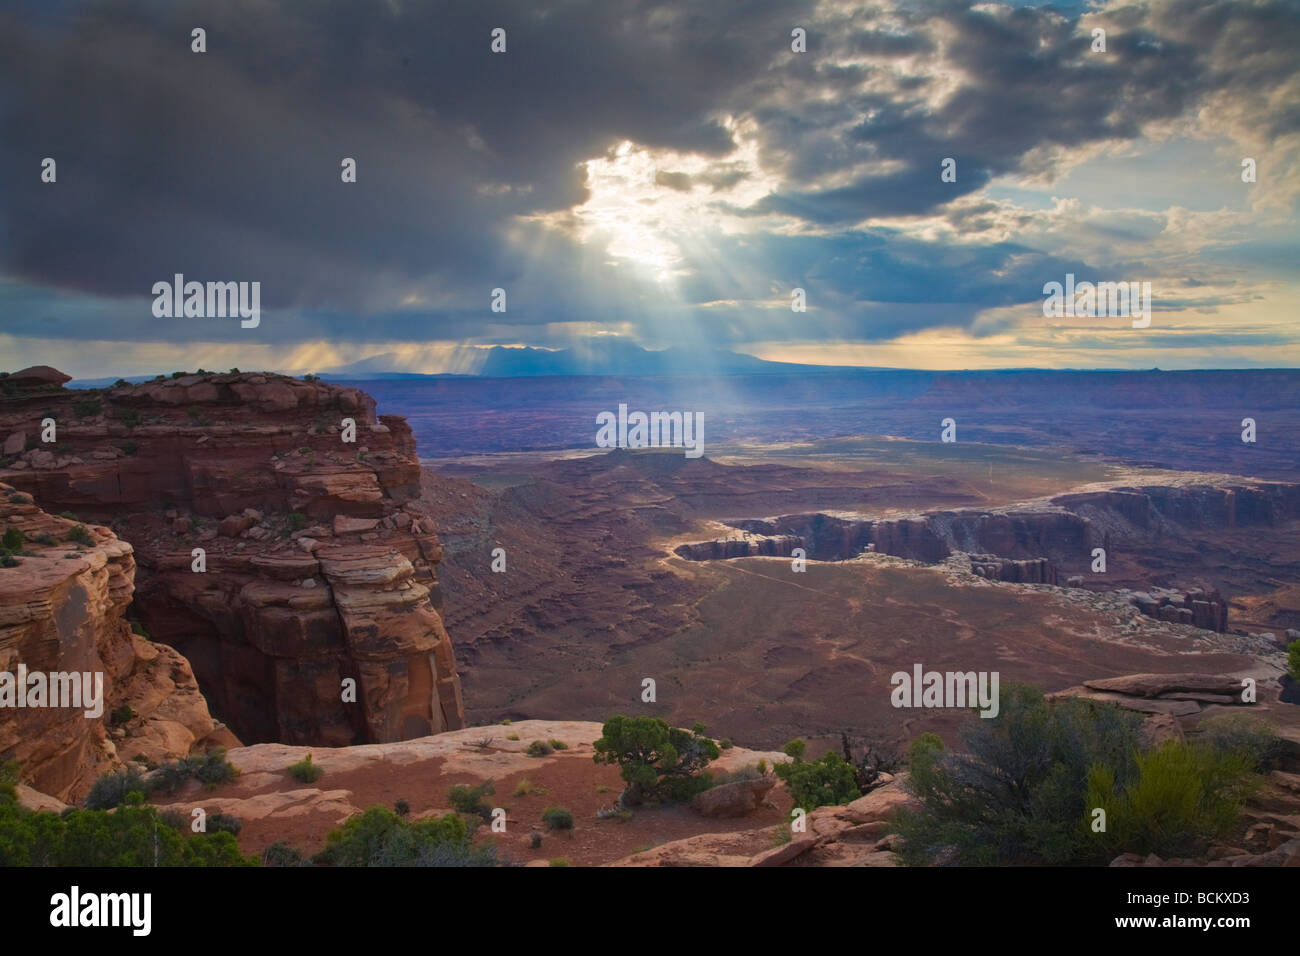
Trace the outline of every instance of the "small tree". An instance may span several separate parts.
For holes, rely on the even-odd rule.
[[[718,758],[719,750],[713,741],[702,734],[671,727],[663,719],[646,716],[630,717],[616,714],[604,723],[601,738],[595,742],[594,762],[620,765],[621,775],[628,785],[621,798],[623,804],[636,805],[646,800],[669,801],[685,799],[709,787],[709,777],[702,772],[709,762]]]
[[[1295,680],[1300,681],[1300,640],[1291,643],[1288,647],[1288,671],[1291,677]]]

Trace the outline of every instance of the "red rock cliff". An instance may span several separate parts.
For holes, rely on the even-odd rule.
[[[33,494],[44,507],[108,521],[133,544],[140,571],[133,610],[155,639],[177,647],[190,661],[213,710],[247,742],[337,745],[405,739],[464,726],[463,705],[452,645],[443,627],[435,568],[442,550],[431,526],[404,506],[419,494],[419,466],[411,431],[401,417],[376,415],[373,399],[356,390],[274,374],[192,374],[86,393],[49,385],[40,390],[14,389],[0,401],[0,437],[6,437],[0,477]],[[42,443],[41,419],[56,418],[57,441]],[[203,548],[207,570],[194,571],[194,548]],[[355,442],[345,442],[344,418],[355,422]]]
[[[23,780],[40,790],[63,799],[81,799],[99,773],[121,768],[123,759],[163,760],[185,755],[198,742],[239,743],[218,731],[187,662],[177,651],[132,633],[123,612],[132,599],[135,566],[130,545],[116,538],[108,529],[47,515],[28,496],[0,483],[0,531],[16,530],[25,538],[17,555],[0,567],[0,672],[11,675],[28,672],[103,674],[103,694],[97,714],[88,717],[84,707],[0,706],[0,759],[17,759]]]

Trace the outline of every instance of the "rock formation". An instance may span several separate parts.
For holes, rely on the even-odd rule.
[[[47,515],[26,495],[0,483],[0,530],[20,532],[24,540],[10,567],[0,567],[0,674],[61,674],[102,675],[102,699],[91,717],[84,706],[0,706],[0,756],[18,761],[22,779],[40,791],[62,799],[80,799],[97,775],[139,755],[152,762],[185,755],[199,742],[238,743],[232,736],[220,734],[186,660],[172,648],[153,644],[132,632],[123,613],[132,599],[135,566],[131,546],[104,528]]]
[[[0,436],[6,437],[0,477],[34,496],[44,508],[111,522],[131,542],[141,569],[132,610],[155,640],[174,646],[189,658],[212,707],[244,740],[336,745],[397,740],[464,726],[463,705],[452,646],[443,626],[436,572],[442,546],[428,521],[406,506],[419,495],[420,469],[411,432],[401,417],[376,415],[373,399],[357,390],[272,374],[190,374],[101,390],[7,391],[0,403]],[[55,442],[42,442],[42,419],[56,419]]]

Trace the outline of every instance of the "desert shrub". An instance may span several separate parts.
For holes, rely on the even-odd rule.
[[[304,513],[296,512],[292,512],[287,515],[288,526],[293,531],[298,531],[303,529],[306,525],[307,519]]]
[[[309,752],[303,760],[289,766],[287,770],[290,775],[300,782],[307,783],[313,783],[320,779],[324,773],[322,769],[313,764],[311,755]]]
[[[135,441],[129,440],[121,444],[120,448],[126,456],[135,456],[138,451],[138,445]]]
[[[86,400],[73,403],[73,409],[74,415],[79,419],[91,417],[99,414],[102,407],[101,402],[97,400]]]
[[[47,532],[41,532],[34,536],[33,539],[36,543],[47,546],[56,544],[57,543],[54,537]]]
[[[885,739],[878,737],[851,738],[847,733],[841,733],[841,753],[845,761],[853,766],[859,789],[865,792],[877,783],[882,773],[895,774],[901,770],[904,764],[903,755],[897,747]]]
[[[542,814],[543,821],[549,830],[572,830],[574,823],[573,815],[568,809],[561,807],[548,807]]]
[[[1295,680],[1300,681],[1300,640],[1290,643],[1287,649],[1288,661],[1288,673]]]
[[[241,374],[239,367],[233,367],[229,369],[229,374]]]
[[[702,773],[706,766],[720,755],[716,743],[701,734],[670,727],[663,719],[646,716],[632,717],[617,715],[604,722],[602,737],[595,742],[594,762],[618,765],[627,787],[623,795],[624,804],[635,805],[645,800],[669,801],[686,799],[708,787],[709,781]]]
[[[506,734],[506,739],[512,741],[518,741],[520,738],[519,734],[514,732]]]
[[[132,768],[102,775],[96,780],[84,801],[84,805],[87,810],[108,810],[128,803],[136,794],[141,802],[149,791],[149,786],[138,771]]]
[[[566,858],[556,858],[548,861],[548,867],[567,867],[571,866],[570,861]]]
[[[143,422],[143,415],[139,410],[130,408],[118,410],[116,417],[118,421],[128,429],[132,429],[140,426]]]
[[[493,866],[498,864],[493,847],[477,848],[472,845],[469,830],[463,819],[450,813],[436,819],[406,821],[384,807],[375,806],[352,818],[327,836],[326,848],[312,859],[318,864],[338,866]]]
[[[549,746],[555,751],[568,750],[568,745],[562,741],[555,739],[549,739],[548,742]]]
[[[20,492],[11,492],[8,497],[8,502],[16,504],[28,504],[32,503],[32,498],[27,494]]]
[[[190,829],[191,821],[191,817],[179,810],[175,809],[167,809],[159,812],[159,821],[174,830],[185,832]]]
[[[718,742],[719,750],[727,750],[732,749],[733,745],[732,741],[727,738],[723,738]]]
[[[539,740],[534,740],[529,745],[526,752],[528,756],[535,757],[541,757],[553,753],[553,749],[549,743]]]
[[[516,796],[544,795],[548,792],[547,788],[543,786],[535,784],[526,778],[519,780],[512,793]]]
[[[6,551],[13,552],[20,552],[24,546],[25,542],[25,537],[19,528],[10,525],[5,531],[2,537],[0,535],[0,543]]]
[[[492,808],[483,798],[487,795],[491,795],[495,793],[493,781],[489,780],[477,786],[459,784],[452,787],[449,792],[448,799],[453,808],[462,813],[481,817],[486,820],[490,819]]]
[[[227,761],[225,748],[215,748],[202,755],[194,755],[168,762],[158,767],[149,780],[151,790],[158,790],[167,793],[174,793],[182,784],[191,779],[197,780],[210,789],[219,784],[232,781],[238,776],[238,770]]]
[[[1211,746],[1171,740],[1153,750],[1138,756],[1136,778],[1125,787],[1117,786],[1113,768],[1096,764],[1088,774],[1087,807],[1104,809],[1107,828],[1094,836],[1109,858],[1121,852],[1183,857],[1203,850],[1210,840],[1225,834],[1236,822],[1242,802],[1258,779],[1252,772],[1254,758],[1248,754],[1216,752]]]
[[[62,512],[59,516],[67,520],[75,521],[79,520],[73,512],[69,511]]]
[[[1198,742],[1202,743],[1218,754],[1225,755],[1237,754],[1247,757],[1254,771],[1265,772],[1275,768],[1282,754],[1283,745],[1271,728],[1261,720],[1246,714],[1224,714],[1204,721],[1199,728]]]
[[[920,810],[900,813],[897,830],[905,839],[900,853],[905,863],[918,864],[941,860],[958,864],[1053,864],[1105,862],[1105,849],[1088,829],[1087,782],[1093,767],[1110,767],[1115,785],[1121,792],[1136,778],[1141,716],[1110,705],[1079,699],[1047,702],[1039,692],[1022,684],[1002,687],[998,717],[974,719],[962,737],[967,753],[952,753],[931,733],[914,742],[909,759],[910,787],[921,803]]]
[[[282,842],[276,842],[267,847],[264,851],[262,857],[262,865],[268,867],[293,867],[307,865],[301,853]]]
[[[129,386],[130,383],[124,378],[118,378],[114,383],[114,388],[119,388]]]
[[[405,817],[409,815],[410,811],[410,805],[405,799],[400,799],[395,802],[394,811],[399,817]]]
[[[0,558],[0,567],[11,568],[19,566],[21,563],[18,559],[11,555],[7,554],[3,554]]]
[[[76,524],[67,532],[66,539],[87,547],[93,546],[95,542],[93,537],[86,526],[83,524]]]
[[[124,704],[111,712],[110,719],[113,724],[124,724],[135,718],[136,714],[128,704]]]
[[[839,755],[831,751],[817,761],[805,762],[800,759],[776,765],[775,772],[785,783],[791,794],[794,805],[808,811],[821,806],[845,804],[861,796],[852,766],[844,761]]]
[[[783,751],[786,755],[797,761],[801,761],[806,753],[806,742],[801,739],[795,739],[790,741],[784,746]]]
[[[171,374],[171,378],[176,379],[183,377],[188,373],[184,371],[175,371]]]
[[[207,833],[228,832],[236,837],[242,828],[242,821],[232,815],[219,812],[208,816],[206,821]]]
[[[133,633],[146,639],[149,640],[150,636],[143,624],[138,621],[131,621],[131,629]]]

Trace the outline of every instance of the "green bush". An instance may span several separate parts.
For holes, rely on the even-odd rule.
[[[197,780],[210,789],[222,783],[233,781],[238,775],[238,770],[227,761],[225,748],[215,748],[202,755],[194,755],[168,762],[160,766],[150,778],[151,791],[156,790],[169,794],[175,792],[182,784],[191,779]]]
[[[561,807],[549,807],[542,813],[542,818],[548,830],[572,830],[574,825],[573,815],[568,809]]]
[[[1022,685],[1003,685],[997,718],[975,718],[962,736],[966,753],[951,752],[931,733],[917,740],[911,749],[909,786],[920,802],[920,809],[901,812],[895,825],[904,842],[899,854],[908,865],[941,862],[967,865],[1098,864],[1108,862],[1109,845],[1090,829],[1089,781],[1100,767],[1108,768],[1115,794],[1124,794],[1137,777],[1141,716],[1108,704],[1072,698],[1048,703],[1038,691]]]
[[[554,749],[551,745],[546,742],[539,740],[534,740],[529,745],[526,752],[528,756],[535,757],[540,757],[552,754]]]
[[[84,524],[76,524],[67,532],[66,539],[87,547],[92,547],[95,543],[95,539]]]
[[[791,757],[796,761],[801,761],[805,755],[807,743],[801,739],[794,739],[787,743],[783,749],[783,751],[786,755]]]
[[[304,513],[296,512],[290,512],[287,517],[288,525],[291,530],[296,531],[302,530],[306,525],[307,519]]]
[[[1243,753],[1219,753],[1209,746],[1170,740],[1157,749],[1137,756],[1137,777],[1126,787],[1117,786],[1113,768],[1096,764],[1088,774],[1087,805],[1090,815],[1095,807],[1105,810],[1106,830],[1093,835],[1109,857],[1125,852],[1165,856],[1184,856],[1203,851],[1210,841],[1227,833],[1237,821],[1241,803],[1259,779],[1252,773],[1253,757]]]
[[[206,827],[208,833],[225,832],[237,836],[242,828],[242,821],[232,815],[218,812],[206,817]]]
[[[394,812],[400,817],[405,817],[409,815],[410,811],[410,805],[405,799],[398,799],[394,805]]]
[[[128,429],[133,429],[140,426],[143,422],[143,415],[139,410],[127,408],[118,411],[116,416],[118,421]]]
[[[298,851],[281,842],[276,842],[267,847],[263,853],[262,860],[262,865],[268,867],[292,867],[306,865],[306,861]]]
[[[604,722],[602,737],[595,742],[594,762],[619,765],[622,778],[628,785],[622,797],[624,804],[634,806],[646,800],[671,801],[687,799],[709,786],[709,779],[703,772],[708,763],[718,758],[719,752],[715,743],[700,733],[673,728],[660,718],[644,716],[632,717],[617,715]]]
[[[549,746],[555,751],[568,750],[568,745],[562,741],[553,738],[548,740]]]
[[[1283,744],[1271,728],[1264,722],[1247,714],[1224,714],[1204,720],[1199,727],[1198,741],[1220,755],[1240,754],[1248,758],[1253,770],[1263,773],[1276,768],[1283,751]]]
[[[18,559],[8,554],[3,554],[0,558],[0,567],[11,568],[19,566],[21,563]]]
[[[94,416],[100,413],[102,406],[100,401],[96,400],[86,400],[73,403],[73,411],[76,418],[82,419]]]
[[[1287,649],[1288,659],[1288,674],[1295,680],[1300,681],[1300,640],[1290,643]]]
[[[6,551],[17,553],[23,549],[25,542],[25,537],[19,528],[10,525],[5,531],[2,537],[0,537],[0,543]]]
[[[810,811],[817,807],[849,803],[861,796],[852,765],[848,764],[836,752],[830,751],[817,761],[806,763],[799,759],[776,765],[775,772],[786,784],[795,806]]]
[[[497,862],[494,847],[477,848],[472,845],[469,829],[462,818],[450,813],[440,818],[411,821],[404,820],[384,807],[375,806],[349,819],[342,827],[331,832],[327,837],[326,849],[312,858],[316,864],[336,866],[496,866]]]
[[[293,764],[287,768],[290,775],[300,782],[307,783],[313,783],[320,779],[324,773],[322,769],[312,763],[312,758],[309,752],[303,760]]]
[[[113,811],[69,809],[62,814],[27,811],[15,801],[0,795],[0,866],[118,867],[187,866],[256,866],[256,860],[242,856],[234,837],[228,832],[197,834],[171,827],[152,806],[122,806]]]
[[[123,705],[113,710],[110,716],[111,723],[116,724],[124,724],[135,718],[136,714],[132,708],[126,704]]]
[[[149,786],[138,771],[132,768],[102,775],[95,781],[83,804],[87,810],[109,810],[123,805],[129,802],[133,795],[138,795],[141,801],[149,793]]]
[[[453,808],[462,813],[481,817],[486,820],[490,819],[492,808],[483,798],[487,795],[491,795],[495,793],[493,781],[489,780],[477,786],[471,786],[462,784],[451,787],[448,799]]]

